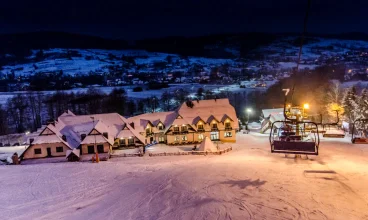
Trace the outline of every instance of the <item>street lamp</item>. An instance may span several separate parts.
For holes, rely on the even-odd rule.
[[[310,107],[308,103],[305,103],[303,106],[303,117],[305,117],[305,110],[308,110]]]
[[[252,114],[252,109],[251,108],[247,108],[246,110],[247,116],[247,124],[248,124],[250,116],[251,112]]]

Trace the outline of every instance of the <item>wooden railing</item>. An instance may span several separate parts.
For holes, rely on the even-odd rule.
[[[189,155],[221,155],[228,152],[232,150],[232,147],[228,147],[228,148],[214,152],[206,151],[195,151],[181,152],[165,153],[167,152],[159,153],[149,153],[149,156],[172,156]]]

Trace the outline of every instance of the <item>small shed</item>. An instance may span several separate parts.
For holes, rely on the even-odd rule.
[[[201,143],[198,149],[198,151],[204,151],[217,152],[218,150],[216,146],[214,144],[210,139],[211,138],[205,137],[203,141]]]
[[[78,149],[74,149],[72,150],[67,150],[66,155],[66,159],[71,162],[78,161],[80,160],[80,150]]]

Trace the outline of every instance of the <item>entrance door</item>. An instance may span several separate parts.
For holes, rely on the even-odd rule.
[[[51,148],[47,148],[47,157],[51,157],[52,156],[51,153]]]
[[[164,137],[162,136],[160,136],[159,139],[159,143],[164,143],[165,141]]]
[[[211,140],[219,140],[219,132],[211,132],[210,137]]]
[[[97,149],[98,153],[104,153],[104,146],[102,145],[97,145]]]
[[[95,146],[92,145],[88,146],[88,154],[94,154],[95,153],[94,148],[94,147]]]

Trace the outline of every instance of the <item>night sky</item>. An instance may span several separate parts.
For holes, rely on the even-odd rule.
[[[0,33],[26,32],[44,30],[62,31],[96,35],[111,38],[121,38],[130,40],[154,37],[174,36],[194,36],[218,33],[241,32],[301,32],[303,28],[303,21],[307,5],[307,0],[281,0],[277,1],[267,0],[185,0],[181,1],[167,0],[99,0],[25,0],[21,1],[15,0],[2,0],[0,6]],[[321,33],[368,32],[368,1],[344,0],[312,0],[307,32]]]

